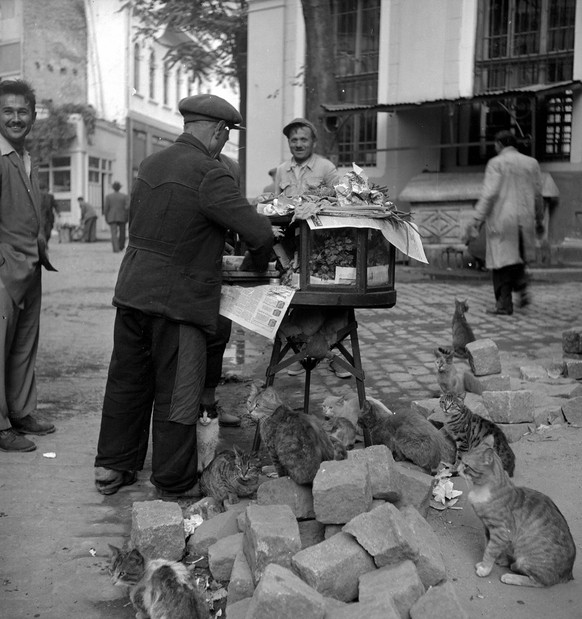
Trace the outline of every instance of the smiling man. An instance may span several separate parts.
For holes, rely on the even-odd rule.
[[[36,410],[37,402],[35,367],[38,343],[41,300],[41,265],[50,270],[55,270],[48,261],[41,210],[41,197],[37,175],[25,146],[25,139],[36,120],[35,94],[29,84],[21,80],[0,82],[0,311],[2,318],[0,324],[0,450],[7,452],[28,452],[36,449],[35,443],[25,438],[23,434],[44,435],[56,431],[52,424],[35,419],[32,415]]]
[[[303,194],[311,188],[315,188],[322,185],[332,188],[339,183],[339,176],[335,165],[330,161],[314,152],[317,141],[317,132],[315,126],[309,121],[303,118],[296,118],[287,124],[283,129],[283,133],[287,138],[292,158],[278,166],[275,176],[275,194],[291,197]]]

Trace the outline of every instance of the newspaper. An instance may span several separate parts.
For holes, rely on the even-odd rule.
[[[313,230],[340,228],[370,228],[380,230],[385,238],[399,250],[406,255],[421,262],[428,264],[418,229],[414,223],[408,222],[393,223],[390,219],[381,219],[362,217],[355,215],[334,217],[322,215],[318,215],[307,220],[309,227]]]
[[[295,292],[295,288],[279,285],[264,285],[247,287],[231,285],[223,285],[221,295],[220,314],[230,319],[243,327],[270,339],[274,340],[279,327],[290,305]]]

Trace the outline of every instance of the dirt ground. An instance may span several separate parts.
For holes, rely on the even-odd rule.
[[[121,257],[104,241],[93,244],[54,244],[52,258],[60,273],[46,275],[38,374],[41,414],[57,423],[57,434],[36,439],[40,449],[33,454],[0,454],[0,617],[7,619],[26,617],[53,619],[80,617],[87,619],[134,617],[123,591],[111,586],[107,573],[107,544],[127,541],[131,529],[131,502],[155,498],[145,470],[139,483],[111,497],[101,497],[92,488],[92,468],[102,400],[112,342],[113,311],[111,297]],[[500,583],[501,569],[496,567],[489,578],[477,578],[473,565],[480,560],[484,545],[483,530],[467,502],[464,482],[457,478],[454,487],[463,491],[458,510],[430,511],[428,519],[439,535],[448,574],[470,619],[582,619],[582,558],[576,560],[573,582],[548,589],[513,587]],[[515,482],[541,491],[551,496],[567,518],[580,554],[582,535],[582,429],[563,426],[525,437],[513,445],[517,458]],[[233,376],[262,380],[271,348],[266,340],[235,328],[224,366]],[[220,401],[226,410],[242,411],[247,391],[246,382],[230,381],[220,387]],[[243,428],[223,432],[223,445],[235,442],[249,448],[255,431],[252,421],[243,418]],[[434,281],[422,288],[422,296],[438,298],[451,294],[451,284]],[[300,399],[296,379],[281,378],[280,389],[292,400]],[[329,376],[314,376],[315,398],[335,387]],[[571,294],[572,285],[557,283],[547,287],[547,299]],[[382,394],[382,368],[373,367],[369,389]],[[412,320],[408,331],[401,334],[403,348],[419,343]],[[373,324],[368,314],[366,326],[380,342],[385,337],[383,327]],[[472,294],[490,294],[489,281],[475,284]],[[505,350],[502,362],[515,368],[521,361]],[[562,329],[562,323],[549,326],[545,316],[539,329]],[[55,451],[58,457],[51,462],[42,457],[46,451]],[[387,365],[390,360],[380,352],[376,362]],[[405,300],[408,284],[403,280],[399,286]],[[453,284],[466,294],[463,283]]]

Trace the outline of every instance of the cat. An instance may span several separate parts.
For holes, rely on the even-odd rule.
[[[466,345],[476,340],[474,333],[466,318],[465,314],[468,310],[468,304],[466,299],[455,298],[455,308],[452,320],[452,344],[455,355],[462,358],[467,358]]]
[[[515,466],[515,455],[504,433],[495,423],[472,412],[464,403],[464,397],[453,393],[447,393],[440,396],[439,404],[445,416],[444,430],[455,442],[457,449],[457,459],[454,467],[457,468],[462,455],[479,445],[489,434],[493,437],[495,450],[499,456],[503,465],[509,476],[513,477]]]
[[[322,462],[334,459],[335,453],[332,441],[325,431],[321,421],[314,415],[292,410],[289,406],[283,403],[279,395],[273,387],[260,388],[255,384],[251,384],[251,389],[247,402],[247,410],[259,424],[261,437],[279,477],[288,476],[298,484],[311,484]]]
[[[529,488],[515,486],[508,476],[494,448],[493,436],[488,435],[481,444],[462,456],[460,473],[468,481],[471,488],[468,499],[477,515],[485,526],[487,538],[487,545],[482,559],[475,567],[478,576],[484,577],[489,575],[495,562],[503,566],[509,566],[512,571],[502,575],[500,580],[506,584],[543,587],[566,582],[573,579],[572,571],[576,554],[576,547],[566,520],[556,505],[547,495]]]
[[[342,417],[348,420],[357,428],[360,407],[359,400],[357,395],[347,395],[337,396],[329,395],[324,400],[322,404],[322,411],[323,415],[326,420],[332,420],[339,417]]]
[[[412,462],[431,475],[436,472],[441,462],[452,462],[455,458],[455,449],[453,443],[429,421],[419,413],[412,411],[393,413],[379,401],[373,398],[367,398],[361,411],[360,418],[360,423],[369,430],[372,445],[384,444],[389,448],[395,460],[400,461],[404,460]]]
[[[197,587],[194,577],[185,565],[179,562],[162,559],[145,560],[138,550],[123,551],[109,544],[111,552],[111,577],[114,585],[130,587],[130,599],[136,611],[137,619],[209,619],[210,615],[207,604],[202,593]]]
[[[447,348],[440,347],[434,349],[435,361],[437,373],[437,381],[442,393],[447,393],[452,392],[460,395],[465,393],[463,378],[457,372],[454,362],[454,351]]]
[[[197,423],[197,441],[198,463],[198,473],[201,474],[203,469],[207,467],[215,456],[219,438],[219,428],[218,411],[216,407],[201,407],[200,414]]]
[[[213,497],[221,506],[226,499],[232,504],[240,502],[239,498],[251,497],[255,494],[259,486],[261,469],[258,458],[254,453],[243,452],[235,445],[232,449],[220,451],[203,471],[200,480],[200,488],[203,495]]]
[[[328,428],[327,423],[325,428],[330,436],[338,440],[345,448],[348,451],[354,448],[356,440],[356,428],[351,421],[343,417],[337,417],[329,422],[329,426]]]

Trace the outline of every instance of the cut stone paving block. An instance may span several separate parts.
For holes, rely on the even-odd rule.
[[[569,396],[571,398],[582,396],[582,383],[576,385],[572,391]]]
[[[475,376],[482,376],[501,373],[501,365],[498,348],[494,341],[490,339],[480,339],[466,345],[466,350],[468,354],[468,360],[472,371]]]
[[[432,587],[447,579],[446,570],[438,537],[430,525],[413,506],[406,506],[401,511],[403,517],[412,530],[419,547],[419,555],[415,563],[418,574],[425,588]]]
[[[582,360],[566,360],[565,363],[566,369],[565,373],[567,377],[575,380],[582,379]]]
[[[491,420],[497,423],[526,423],[534,421],[534,413],[535,403],[533,392],[528,390],[520,390],[518,391],[485,391],[482,395],[484,404],[489,413]]]
[[[244,534],[243,547],[255,584],[259,582],[268,564],[275,563],[284,567],[290,567],[292,556],[301,549],[301,541],[297,521],[289,505],[272,505],[266,506],[252,505],[247,508],[247,526]]]
[[[481,395],[483,391],[502,391],[511,389],[511,381],[509,375],[499,374],[492,374],[484,376],[475,376],[471,371],[466,371],[464,374],[464,387],[466,391],[474,394]]]
[[[250,606],[251,598],[242,599],[226,606],[226,615],[227,619],[246,619],[249,606]]]
[[[567,422],[571,425],[577,427],[582,427],[582,396],[571,398],[572,399],[565,400],[562,406],[562,412]]]
[[[363,449],[352,450],[348,452],[348,459],[357,462],[364,462],[368,468],[368,472],[370,480],[373,499],[382,499],[394,502],[400,498],[400,480],[399,473],[392,454],[389,448],[385,445],[374,445]]]
[[[277,564],[270,564],[266,568],[251,600],[247,612],[247,617],[253,619],[294,619],[298,618],[325,619],[326,605],[323,596],[304,582],[290,570]]]
[[[230,579],[233,566],[237,554],[242,551],[243,533],[236,533],[236,534],[225,537],[218,540],[208,548],[208,558],[209,568],[214,579],[218,581],[226,581]]]
[[[455,619],[469,619],[468,615],[461,605],[453,585],[449,581],[438,586],[430,588],[419,600],[417,600],[410,610],[410,619],[434,619],[438,618]]]
[[[325,539],[325,532],[326,526],[316,520],[303,520],[298,522],[299,531],[301,540],[301,545],[302,549],[319,543]]]
[[[252,597],[255,587],[251,571],[243,551],[241,548],[236,557],[233,565],[227,591],[228,595],[227,599],[229,605],[237,602],[243,599]]]
[[[132,508],[131,544],[147,559],[160,558],[170,560],[180,560],[184,554],[185,544],[185,536],[182,510],[177,503],[159,500],[154,501],[134,502]]]
[[[358,602],[348,604],[343,608],[337,609],[333,609],[333,613],[328,613],[325,619],[402,619],[401,615],[390,600],[384,599],[380,601]]]
[[[372,494],[371,483],[367,463],[351,460],[326,461],[321,464],[313,483],[313,494],[314,508],[317,520],[325,524],[344,524],[360,513],[368,511],[372,502]]]
[[[284,504],[289,505],[297,519],[312,519],[316,516],[313,507],[313,498],[310,486],[300,485],[294,482],[289,476],[267,480],[260,485],[257,491],[257,504],[261,505],[280,504]]]
[[[415,507],[423,517],[426,517],[432,496],[432,490],[435,482],[434,478],[421,471],[409,467],[403,463],[400,463],[399,470],[401,477],[402,498],[395,504],[399,509],[408,505]]]
[[[352,535],[361,546],[372,556],[377,567],[382,567],[386,565],[392,565],[407,559],[415,561],[419,558],[419,547],[413,531],[399,510],[388,502],[368,512],[358,515],[343,527],[343,531]]]
[[[229,535],[239,533],[237,520],[239,515],[234,511],[229,511],[218,514],[209,520],[203,521],[201,525],[195,529],[194,533],[190,537],[187,543],[187,548],[190,555],[195,556],[207,556],[208,552],[208,548],[218,540]]]
[[[484,418],[489,419],[489,413],[483,401],[482,395],[477,394],[468,392],[465,397],[464,403],[470,411]]]
[[[325,525],[324,539],[327,539],[338,533],[342,531],[343,526],[342,524],[338,524],[338,525],[333,524],[331,525]]]
[[[546,370],[540,365],[535,365],[531,366],[521,366],[519,369],[521,379],[527,381],[531,381],[531,382],[547,380],[548,378],[548,374]]]
[[[562,348],[564,353],[582,354],[582,326],[578,326],[564,331],[562,333]]]
[[[324,595],[346,602],[350,602],[358,597],[358,580],[361,575],[376,569],[373,558],[347,533],[341,532],[318,544],[310,547],[297,553],[292,560],[293,568],[305,582]]]
[[[532,433],[535,429],[535,422],[529,423],[499,423],[498,421],[497,425],[504,433],[509,443],[517,442],[524,436]]]
[[[562,411],[562,404],[566,398],[552,397],[538,394],[534,394],[535,405],[534,414],[534,423],[535,427],[542,425],[547,425],[564,422]]]
[[[408,617],[410,610],[414,603],[426,592],[413,562],[408,560],[394,566],[387,566],[363,575],[360,579],[359,596],[359,602],[369,602],[387,599],[393,603],[402,618]]]

